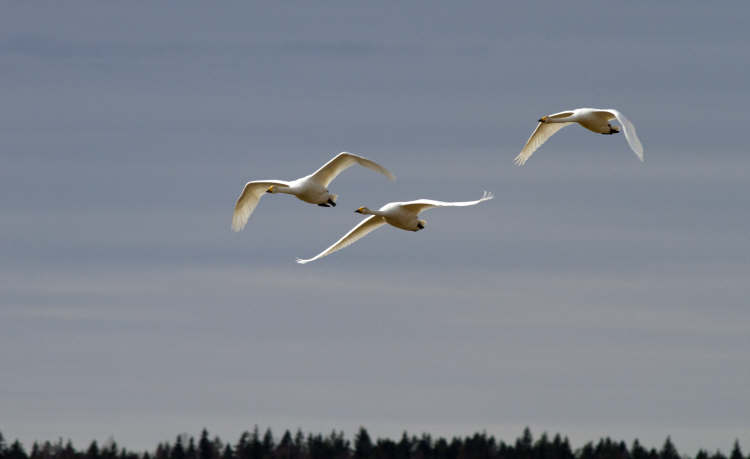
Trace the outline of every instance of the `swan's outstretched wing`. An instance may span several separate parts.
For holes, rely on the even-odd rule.
[[[527,141],[521,152],[517,156],[514,160],[514,164],[518,166],[523,165],[537,149],[559,130],[568,125],[573,124],[572,122],[558,123],[548,123],[539,122],[537,126]]]
[[[387,176],[389,179],[394,180],[395,176],[389,171],[375,162],[360,156],[346,152],[342,152],[328,162],[309,177],[325,188],[342,172],[353,165],[358,164]]]
[[[483,196],[479,199],[474,201],[456,202],[445,202],[426,199],[422,199],[401,203],[399,206],[411,212],[419,213],[427,209],[434,207],[457,206],[470,206],[475,205],[487,200],[493,199],[494,195],[490,192],[484,191]]]
[[[362,221],[345,235],[332,245],[314,257],[309,259],[296,259],[297,263],[304,264],[319,259],[344,248],[352,244],[365,236],[374,230],[386,223],[385,218],[380,216],[372,215]]]
[[[622,113],[617,110],[611,109],[607,109],[617,120],[621,126],[625,137],[630,147],[642,162],[644,161],[644,152],[643,147],[638,137],[634,126]]]
[[[265,180],[263,181],[251,181],[246,184],[235,205],[232,220],[232,230],[236,232],[241,231],[245,226],[249,218],[263,194],[267,191],[270,186],[278,186],[289,187],[288,182],[273,180]]]

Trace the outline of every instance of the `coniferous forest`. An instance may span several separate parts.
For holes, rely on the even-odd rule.
[[[372,439],[365,428],[361,428],[351,441],[341,432],[332,431],[329,435],[305,434],[300,430],[293,433],[287,430],[278,439],[269,428],[262,433],[257,427],[251,432],[246,430],[235,443],[226,442],[217,437],[211,437],[205,428],[197,439],[187,434],[178,435],[173,442],[159,443],[153,451],[131,451],[111,440],[101,445],[94,441],[83,449],[77,449],[70,440],[35,442],[28,452],[18,440],[8,443],[0,431],[0,459],[283,459],[339,459],[358,458],[389,459],[454,459],[492,458],[513,459],[686,459],[694,456],[680,454],[668,436],[660,449],[644,447],[636,440],[630,445],[606,437],[574,449],[566,438],[557,434],[552,438],[545,433],[535,439],[528,428],[511,444],[484,433],[477,433],[468,437],[434,438],[427,434],[411,436],[405,432],[398,440],[384,438]],[[728,456],[721,451],[709,452],[701,450],[696,453],[694,459],[746,459],[737,440],[735,441]]]

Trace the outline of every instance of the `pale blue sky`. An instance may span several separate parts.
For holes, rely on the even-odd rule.
[[[0,407],[2,434],[28,441],[71,437],[78,445],[113,435],[121,445],[140,449],[204,427],[230,441],[254,425],[322,431],[366,427],[376,435],[400,435],[401,430],[449,435],[485,430],[509,441],[525,427],[569,435],[575,446],[603,435],[658,447],[669,434],[681,450],[728,448],[736,437],[750,449],[750,340],[747,280],[750,276],[750,183],[746,132],[749,64],[748,3],[661,2],[500,4],[496,2],[283,3],[180,4],[8,2],[0,18]],[[342,150],[364,154],[392,170],[399,179],[392,183],[368,170],[350,169],[331,184],[340,206],[325,210],[282,195],[264,198],[242,234],[229,232],[233,202],[247,179],[302,177]],[[472,208],[426,212],[427,230],[414,234],[387,227],[319,262],[299,267],[293,259],[315,255],[360,220],[355,208],[423,197],[445,200],[474,200],[487,188],[497,199]],[[557,134],[521,169],[511,163],[541,115],[579,106],[618,107],[635,123],[645,147],[646,163],[639,163],[621,136],[598,136],[574,127]]]

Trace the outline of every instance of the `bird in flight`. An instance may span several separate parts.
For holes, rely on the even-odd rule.
[[[395,180],[395,176],[389,171],[380,165],[364,157],[347,152],[342,152],[333,158],[313,173],[304,177],[292,181],[270,180],[251,181],[246,184],[236,202],[233,214],[231,229],[236,232],[240,231],[245,227],[248,220],[264,193],[280,193],[293,195],[303,201],[325,207],[336,206],[337,195],[329,192],[328,186],[339,174],[353,165],[358,164],[387,176],[391,180]]]
[[[405,202],[392,202],[384,205],[378,210],[371,210],[366,207],[360,207],[354,212],[370,216],[363,220],[335,243],[311,259],[297,259],[297,263],[304,264],[324,257],[352,244],[386,223],[401,229],[415,232],[425,228],[426,221],[417,218],[420,212],[435,207],[472,206],[493,198],[493,194],[485,191],[482,197],[476,201],[454,202],[446,202],[427,199],[421,199]]]
[[[619,111],[612,109],[579,108],[571,110],[544,116],[539,119],[537,126],[521,151],[514,160],[515,164],[520,166],[526,163],[533,153],[553,135],[562,128],[571,124],[576,123],[593,132],[608,135],[615,134],[622,131],[630,147],[640,160],[644,161],[644,151],[641,143],[637,136],[634,125]],[[621,126],[613,126],[608,122],[614,118]]]

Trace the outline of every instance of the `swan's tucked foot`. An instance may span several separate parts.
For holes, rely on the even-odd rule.
[[[416,231],[421,230],[425,228],[423,224],[422,223],[418,223],[417,226],[418,230]]]
[[[327,203],[322,203],[318,204],[318,206],[325,207],[332,207]]]
[[[331,205],[333,207],[337,206],[336,205],[336,204],[332,199],[328,199],[327,203]]]

